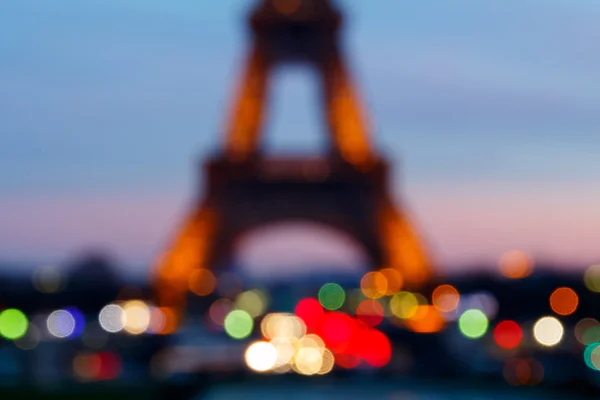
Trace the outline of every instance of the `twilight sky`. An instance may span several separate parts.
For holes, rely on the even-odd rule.
[[[453,266],[478,260],[493,261],[505,250],[523,249],[543,259],[588,263],[600,260],[600,28],[600,3],[596,0],[454,0],[339,0],[349,15],[346,43],[351,67],[367,109],[376,145],[397,162],[393,183],[442,265]],[[107,246],[127,265],[143,265],[162,248],[194,194],[196,160],[217,146],[246,42],[241,21],[252,0],[193,1],[135,0],[79,1],[5,0],[0,3],[0,260],[31,260],[37,262],[59,262],[74,251],[90,246]],[[308,71],[292,68],[275,76],[266,146],[271,152],[317,150],[324,138],[316,103],[317,87]],[[250,238],[240,252],[257,264],[266,264],[278,254],[313,246],[317,255],[329,252],[285,235],[270,233],[268,255]],[[345,246],[345,238],[333,235],[328,246]]]

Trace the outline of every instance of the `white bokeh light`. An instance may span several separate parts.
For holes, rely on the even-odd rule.
[[[123,309],[119,305],[111,304],[106,306],[100,311],[99,316],[99,321],[101,328],[110,333],[116,333],[122,331],[124,328],[123,317],[124,313]]]
[[[57,338],[66,338],[72,335],[75,330],[76,321],[73,315],[69,312],[65,310],[58,310],[51,313],[47,319],[47,329],[51,335]]]
[[[560,321],[553,317],[543,317],[536,322],[533,328],[533,332],[535,340],[540,344],[547,347],[551,347],[557,345],[562,340],[564,333],[564,328]]]

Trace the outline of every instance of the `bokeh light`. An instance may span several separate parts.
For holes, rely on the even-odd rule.
[[[435,307],[440,311],[446,313],[454,311],[458,307],[460,299],[459,293],[457,289],[450,285],[445,284],[439,286],[433,291],[432,298],[432,302]]]
[[[304,336],[307,330],[306,325],[303,320],[296,316],[288,313],[273,313],[265,316],[261,322],[261,331],[264,337],[269,339],[280,338],[284,338],[290,340],[297,340]]]
[[[130,334],[138,335],[146,332],[150,324],[151,316],[150,309],[145,302],[138,300],[133,300],[126,302],[123,306],[122,321],[125,331]]]
[[[586,364],[590,369],[598,371],[600,370],[600,342],[596,342],[587,346],[584,352],[584,360]]]
[[[600,342],[600,322],[593,318],[585,318],[577,322],[574,329],[575,336],[579,343],[587,346],[595,342]]]
[[[401,274],[398,270],[391,268],[385,268],[379,271],[386,278],[387,284],[387,289],[385,295],[389,296],[393,295],[397,293],[402,289],[404,282],[403,276]]]
[[[486,315],[480,310],[476,309],[471,309],[464,312],[460,317],[458,323],[459,329],[463,335],[471,339],[476,339],[481,337],[487,332],[488,326],[488,319]]]
[[[245,353],[245,357],[246,365],[252,370],[259,372],[265,372],[275,367],[278,360],[278,355],[276,347],[271,343],[262,341],[258,341],[251,344],[247,349]]]
[[[356,310],[356,316],[366,325],[370,327],[376,326],[382,322],[384,317],[384,309],[380,302],[376,300],[371,299],[367,299],[360,303]]]
[[[189,289],[191,292],[199,296],[206,296],[210,295],[214,291],[217,284],[217,281],[213,273],[209,270],[203,268],[194,270],[190,276],[188,283]]]
[[[65,281],[61,272],[58,268],[51,266],[44,266],[35,270],[32,276],[32,282],[34,286],[39,292],[48,294],[60,292],[65,286]]]
[[[41,334],[39,328],[34,324],[30,323],[26,332],[23,336],[15,340],[15,345],[19,348],[23,350],[32,350],[37,347],[40,342]]]
[[[500,258],[498,265],[501,274],[506,277],[512,279],[521,279],[529,276],[533,272],[534,264],[532,258],[524,252],[515,250],[504,253]]]
[[[299,349],[294,359],[295,361],[293,366],[296,371],[301,374],[306,375],[314,375],[320,372],[323,364],[323,356],[321,352],[316,348],[312,347],[304,347]]]
[[[223,298],[217,300],[212,303],[209,309],[208,313],[211,321],[218,326],[223,327],[224,323],[226,317],[235,307],[232,301],[228,299]]]
[[[344,290],[340,285],[333,283],[327,283],[321,287],[318,293],[318,297],[319,301],[323,307],[329,310],[336,310],[340,308],[344,303],[345,299],[345,294]]]
[[[56,310],[48,316],[46,325],[49,333],[53,336],[57,338],[66,338],[72,335],[75,331],[76,323],[74,316],[70,312],[66,310]]]
[[[248,337],[252,332],[254,326],[254,322],[252,316],[243,310],[232,310],[225,318],[224,323],[224,327],[227,334],[231,337],[235,339],[243,339]]]
[[[317,374],[322,375],[324,375],[332,371],[334,367],[335,363],[335,359],[334,355],[329,349],[325,348],[324,347],[322,354],[322,363],[321,368],[317,373]]]
[[[514,386],[533,386],[538,384],[544,379],[544,369],[541,363],[534,359],[514,358],[516,359],[511,359],[506,362],[503,371],[503,375],[508,383]]]
[[[291,340],[287,338],[280,337],[276,337],[269,342],[276,348],[277,357],[276,362],[273,368],[278,368],[288,364],[293,358],[295,354],[296,349]]]
[[[390,310],[392,314],[401,319],[408,319],[412,317],[416,314],[419,304],[419,300],[413,293],[407,292],[400,292],[392,297],[389,304]]]
[[[555,290],[551,295],[549,299],[551,308],[556,314],[563,316],[569,315],[575,312],[579,303],[579,297],[573,289],[566,287],[562,287]]]
[[[377,299],[383,297],[388,291],[388,281],[385,274],[378,271],[366,273],[361,280],[360,285],[362,291],[364,295],[368,298],[373,299]]]
[[[15,340],[24,336],[28,328],[28,320],[24,313],[17,309],[6,309],[0,313],[0,335],[6,339],[11,340]]]
[[[319,326],[324,316],[325,311],[317,299],[306,298],[299,301],[295,309],[295,314],[304,321],[307,327],[315,328]]]
[[[512,349],[518,346],[521,342],[523,336],[523,332],[519,324],[514,321],[507,320],[499,323],[494,330],[494,338],[497,344],[501,347],[507,349]]]
[[[600,264],[596,264],[598,265],[593,265],[586,269],[584,276],[584,283],[588,290],[593,292],[600,293]]]
[[[124,313],[122,307],[113,303],[102,308],[99,314],[99,321],[101,328],[110,333],[116,333],[122,331],[124,328],[123,318]]]
[[[436,333],[443,329],[445,325],[445,320],[438,309],[430,305],[419,305],[416,312],[413,317],[405,321],[406,327],[414,332],[421,333]]]
[[[73,360],[73,370],[76,376],[80,379],[84,381],[88,381],[97,379],[101,372],[102,364],[101,366],[102,361],[99,355],[95,354],[80,353],[75,356]]]
[[[118,377],[122,371],[122,362],[118,355],[113,353],[104,352],[102,353],[80,353],[75,356],[73,360],[73,372],[77,378],[83,381],[90,381],[97,380],[101,381],[112,380]]]
[[[163,310],[158,307],[153,306],[149,307],[150,311],[150,319],[146,333],[157,334],[161,333],[164,329],[166,325],[167,321],[166,322],[166,317]]]
[[[234,304],[235,308],[243,310],[247,312],[254,318],[258,317],[264,313],[268,306],[266,297],[261,291],[257,290],[249,290],[251,291],[246,291],[238,295],[236,299]]]
[[[548,316],[540,318],[534,325],[533,332],[535,340],[540,344],[547,347],[551,347],[557,345],[562,340],[564,333],[564,329],[562,323],[558,319]]]

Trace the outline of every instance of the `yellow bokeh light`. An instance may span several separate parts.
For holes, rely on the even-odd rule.
[[[584,275],[584,283],[588,290],[593,292],[600,293],[600,264],[590,266],[585,272]]]
[[[454,311],[458,306],[460,299],[459,293],[457,289],[450,285],[445,284],[437,287],[434,291],[432,295],[432,302],[435,307],[440,311],[445,313]]]
[[[264,337],[269,339],[273,339],[278,337],[297,340],[303,337],[306,333],[306,325],[302,320],[293,314],[283,313],[272,313],[274,314],[269,314],[264,317],[261,323],[261,331]]]
[[[267,307],[267,300],[265,295],[261,292],[257,290],[251,290],[242,293],[238,295],[236,299],[234,304],[236,309],[240,309],[245,311],[249,314],[254,318],[258,317],[264,313]]]
[[[529,276],[533,272],[534,264],[533,260],[529,255],[524,252],[515,250],[504,253],[500,258],[498,265],[501,274],[506,277],[512,279],[520,279]]]
[[[397,317],[403,319],[408,319],[413,317],[416,313],[419,305],[419,301],[415,294],[408,292],[400,292],[392,297],[389,304],[390,311]]]
[[[292,360],[295,354],[296,350],[295,346],[289,339],[283,338],[274,338],[270,342],[276,350],[277,355],[277,359],[274,368],[278,368],[289,364]]]
[[[335,358],[332,352],[328,349],[324,348],[323,350],[324,350],[322,354],[322,364],[320,369],[317,373],[317,374],[322,375],[324,375],[332,371],[334,367],[335,363]]]
[[[265,372],[270,370],[276,365],[277,359],[277,350],[270,342],[259,341],[251,344],[247,349],[245,353],[245,360],[248,367],[257,372]]]
[[[321,370],[323,363],[323,357],[321,353],[318,349],[311,347],[306,347],[299,349],[295,357],[294,369],[299,373],[305,375],[313,375],[317,374]]]
[[[547,347],[551,347],[557,345],[562,340],[564,333],[564,329],[562,323],[557,319],[553,317],[547,316],[539,319],[535,324],[533,328],[533,332],[535,340],[540,344]]]
[[[382,297],[387,294],[388,286],[388,281],[386,277],[383,273],[379,272],[369,272],[364,275],[360,282],[360,286],[363,293],[367,298],[373,299],[377,299]]]
[[[318,336],[313,334],[309,334],[299,339],[295,344],[296,349],[306,348],[311,347],[309,348],[314,348],[318,350],[323,354],[325,348],[325,344],[323,340]]]
[[[149,307],[142,301],[136,300],[132,300],[127,302],[123,305],[122,322],[125,331],[131,334],[137,335],[145,332],[149,328],[151,317],[151,313]]]

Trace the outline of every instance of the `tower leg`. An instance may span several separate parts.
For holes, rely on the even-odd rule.
[[[157,276],[155,282],[159,306],[170,307],[178,316],[186,304],[186,296],[189,285],[189,277],[194,269],[203,267],[208,265],[216,224],[215,211],[207,206],[203,206],[194,210],[192,214],[187,218],[169,249],[160,259],[157,266]]]
[[[230,160],[244,160],[257,150],[260,131],[261,130],[265,107],[268,76],[269,71],[266,57],[260,45],[255,44],[249,55],[239,90],[238,96],[234,104],[226,132],[226,154]]]
[[[426,282],[431,276],[431,266],[420,240],[407,217],[394,207],[393,203],[389,200],[385,200],[379,214],[384,266],[393,268],[399,271],[402,275],[406,283],[410,286],[419,286]]]

